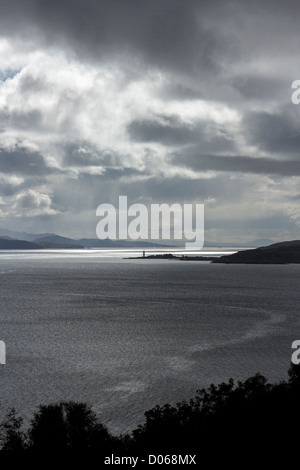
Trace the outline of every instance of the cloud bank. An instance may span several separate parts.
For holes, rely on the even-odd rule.
[[[244,241],[259,237],[282,238],[299,238],[300,108],[291,103],[291,84],[299,75],[298,21],[300,6],[298,1],[247,1],[117,0],[52,0],[11,0],[1,5],[0,30],[0,212],[2,226],[30,231],[49,231],[71,236],[95,236],[97,205],[106,202],[117,203],[119,194],[129,195],[130,203],[174,202],[196,202],[205,204],[206,239]]]

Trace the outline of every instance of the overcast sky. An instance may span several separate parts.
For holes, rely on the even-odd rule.
[[[130,203],[205,203],[205,240],[245,241],[266,236],[275,240],[300,238],[300,106],[291,102],[292,82],[300,77],[300,2],[296,0],[237,1],[165,0],[2,0],[0,15],[0,209],[1,227],[34,232],[53,232],[72,237],[95,237],[97,205],[108,202],[117,203],[119,195],[127,195]]]

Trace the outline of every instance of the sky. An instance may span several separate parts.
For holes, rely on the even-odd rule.
[[[292,82],[300,78],[300,35],[299,30],[300,2],[296,0],[225,1],[216,0],[0,0],[0,227],[36,233],[51,232],[75,238],[96,236],[96,206],[105,203],[118,204],[119,195],[127,195],[129,203],[142,203],[148,206],[153,203],[202,203],[205,208],[205,237],[207,241],[245,242],[258,238],[270,238],[274,240],[300,239],[300,106],[292,103]]]

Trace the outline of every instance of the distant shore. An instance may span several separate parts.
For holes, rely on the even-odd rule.
[[[170,253],[166,253],[164,254],[152,255],[133,257],[128,257],[123,259],[165,259],[183,261],[211,261],[215,259],[215,257],[205,256],[187,256],[185,255],[177,256]]]
[[[184,261],[209,261],[213,263],[234,264],[289,264],[291,263],[300,264],[300,240],[295,240],[293,241],[289,241],[277,243],[267,246],[260,247],[255,249],[243,250],[228,255],[214,256],[189,256],[185,255],[177,256],[170,253],[155,255],[151,255],[145,256],[145,251],[143,251],[143,256],[128,258],[125,259],[166,259]]]

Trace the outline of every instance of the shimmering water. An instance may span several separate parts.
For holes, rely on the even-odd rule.
[[[7,349],[7,364],[0,366],[1,386],[0,401],[2,414],[13,405],[27,419],[38,404],[70,399],[89,402],[112,432],[125,432],[143,422],[143,412],[157,404],[179,401],[193,396],[198,388],[233,377],[239,380],[259,371],[272,380],[285,378],[290,361],[292,340],[300,339],[299,289],[300,265],[222,265],[198,262],[188,262],[161,260],[126,260],[116,257],[104,257],[97,252],[82,252],[72,253],[0,253],[0,339],[5,341]]]

